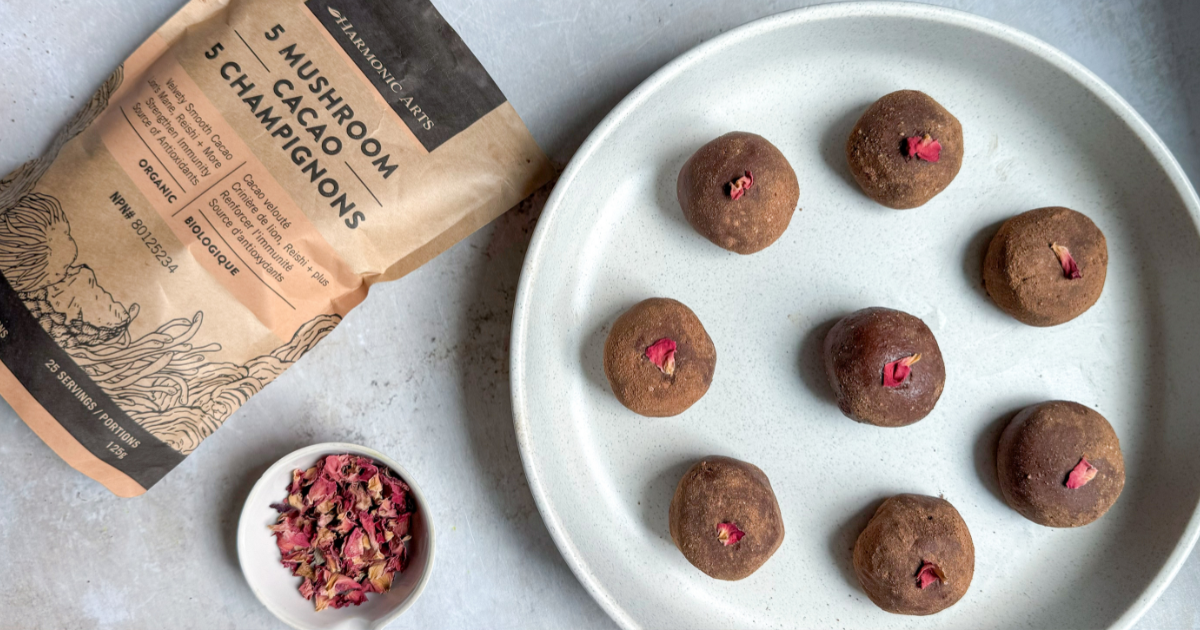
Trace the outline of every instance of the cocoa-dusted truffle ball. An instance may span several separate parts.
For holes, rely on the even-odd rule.
[[[1100,229],[1085,215],[1064,207],[1048,207],[1025,212],[1006,221],[990,243],[983,267],[983,277],[987,292],[1001,309],[1023,323],[1042,327],[1058,325],[1076,318],[1097,302],[1105,285],[1108,257],[1106,239]]]
[[[866,110],[850,134],[846,148],[850,170],[865,194],[873,200],[889,208],[906,209],[922,206],[949,186],[959,172],[964,154],[963,133],[959,121],[936,101],[921,91],[903,90],[885,95]]]
[[[763,137],[751,133],[733,132],[716,138],[699,149],[684,165],[677,179],[677,195],[685,217],[698,232],[720,247],[741,254],[752,254],[768,247],[785,232],[796,209],[799,196],[798,179],[790,164],[780,151]]]
[[[842,413],[855,420],[883,427],[900,427],[920,421],[932,411],[940,397],[945,384],[945,368],[940,350],[934,335],[921,319],[897,310],[875,307],[858,311],[839,321],[826,336],[824,350],[826,372]]]
[[[604,353],[604,370],[615,395],[621,403],[631,410],[644,416],[659,417],[675,416],[683,412],[705,395],[712,381],[715,370],[716,352],[714,345],[698,318],[688,307],[675,300],[663,298],[650,298],[636,305],[617,319],[606,341]]]
[[[1094,410],[1074,402],[1054,401],[1031,406],[1018,413],[1002,433],[997,452],[997,469],[1002,494],[1009,505],[1031,521],[1050,527],[1075,527],[1089,524],[1107,512],[1121,494],[1125,480],[1124,464],[1118,437],[1106,419]]]
[[[705,459],[691,467],[679,482],[669,508],[669,526],[672,540],[689,562],[709,576],[723,580],[739,580],[749,576],[761,567],[781,545],[784,537],[784,528],[781,512],[769,481],[763,471],[751,464],[726,457],[713,456]]]
[[[956,509],[948,502],[939,498],[909,494],[901,494],[887,499],[879,508],[857,540],[853,553],[854,570],[863,589],[874,603],[887,612],[909,615],[931,615],[958,603],[968,589],[973,577],[975,561],[973,541],[966,524]]]

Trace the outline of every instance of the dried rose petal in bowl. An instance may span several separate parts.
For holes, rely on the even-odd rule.
[[[391,587],[394,576],[403,571],[408,563],[408,544],[411,539],[410,524],[416,508],[408,485],[388,468],[368,458],[352,454],[325,455],[307,470],[294,469],[285,501],[270,505],[279,513],[276,523],[269,527],[275,536],[283,565],[301,579],[299,590],[302,596],[314,602],[315,611],[363,604],[370,593],[386,593]]]
[[[436,534],[430,507],[416,480],[399,462],[374,449],[350,443],[334,442],[309,445],[283,456],[263,472],[245,500],[237,527],[237,552],[241,570],[252,593],[274,615],[296,630],[381,630],[402,615],[418,600],[430,581],[436,558]],[[371,469],[362,463],[363,458],[378,477],[378,493],[373,492]],[[391,571],[391,589],[380,593],[385,575]],[[376,550],[364,522],[373,523]],[[356,509],[363,495],[368,502],[363,510]],[[401,519],[408,530],[397,538]],[[318,593],[325,609],[316,610]],[[375,551],[385,556],[381,568]],[[353,535],[359,547],[346,544]],[[347,552],[362,551],[352,559]],[[333,470],[325,474],[331,458]],[[364,512],[371,518],[364,520],[358,513]],[[298,487],[294,470],[300,470]],[[306,480],[309,469],[317,470]]]

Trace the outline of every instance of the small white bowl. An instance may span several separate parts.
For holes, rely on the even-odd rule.
[[[415,602],[428,583],[434,563],[434,527],[424,496],[411,476],[393,460],[375,450],[347,443],[323,443],[300,449],[280,459],[266,471],[251,490],[240,516],[237,535],[238,557],[245,579],[260,602],[278,618],[294,628],[302,630],[379,630],[397,618]],[[303,598],[298,591],[299,581],[283,566],[273,533],[267,528],[276,522],[277,512],[269,505],[285,500],[293,469],[308,469],[323,456],[350,453],[370,458],[388,467],[410,487],[416,508],[412,523],[409,563],[405,570],[394,578],[392,588],[385,594],[370,594],[365,604],[316,612],[312,602]]]

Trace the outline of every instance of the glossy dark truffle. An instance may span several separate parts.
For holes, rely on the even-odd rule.
[[[900,311],[878,307],[861,310],[839,321],[826,336],[824,347],[826,373],[842,413],[855,420],[883,427],[899,427],[914,423],[924,418],[933,410],[943,391],[946,374],[942,355],[934,335],[921,319]],[[918,354],[921,360],[911,365],[909,376],[894,388],[884,384],[884,370],[889,364]]]
[[[770,483],[763,471],[751,464],[730,458],[714,456],[704,459],[690,468],[679,482],[669,508],[669,526],[672,540],[690,563],[709,576],[723,580],[740,580],[754,573],[772,556],[782,543],[785,532],[780,509]],[[744,534],[730,545],[730,539],[723,539],[722,529],[731,527]]]
[[[677,194],[684,216],[698,232],[720,247],[741,254],[755,253],[771,245],[786,231],[797,208],[799,189],[797,177],[789,162],[777,148],[761,136],[743,132],[733,132],[721,136],[704,145],[685,163],[677,179]],[[749,173],[753,182],[738,199],[732,192],[734,184]]]
[[[716,361],[716,352],[713,342],[692,310],[678,301],[664,298],[650,298],[634,306],[615,321],[606,341],[604,353],[604,371],[617,399],[629,409],[644,416],[658,417],[675,416],[683,412],[704,396],[712,382]],[[673,372],[667,373],[647,356],[647,349],[665,338],[676,343]]]
[[[1028,407],[1017,414],[1002,433],[997,450],[997,469],[1000,488],[1007,503],[1031,521],[1050,527],[1076,527],[1091,523],[1108,511],[1121,494],[1125,481],[1125,470],[1118,437],[1108,421],[1098,412],[1074,402],[1054,401]],[[1080,487],[1072,488],[1067,485],[1072,471],[1085,459],[1095,470],[1094,476]]]
[[[1022,213],[1005,222],[990,243],[983,267],[983,277],[986,290],[998,307],[1021,322],[1041,327],[1058,325],[1076,318],[1094,305],[1102,293],[1106,279],[1108,256],[1105,235],[1086,215],[1064,207],[1047,207]],[[1079,277],[1071,278],[1064,270],[1060,256],[1055,252],[1054,245],[1065,246],[1079,269]]]
[[[952,606],[965,595],[973,578],[975,553],[972,537],[960,514],[949,502],[939,498],[910,494],[901,494],[887,499],[879,508],[856,542],[853,553],[853,566],[860,585],[875,604],[887,612],[908,615],[931,615]],[[919,577],[926,563],[933,565],[929,570],[940,574],[941,578],[929,581],[923,589]]]
[[[885,95],[869,107],[862,115],[848,138],[846,152],[851,172],[865,194],[876,202],[893,209],[907,209],[922,206],[950,185],[960,170],[964,151],[962,126],[953,115],[928,95],[915,90],[902,90]],[[923,138],[927,135],[941,145],[936,163],[910,154],[907,138]]]

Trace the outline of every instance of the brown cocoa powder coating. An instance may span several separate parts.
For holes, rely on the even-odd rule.
[[[853,553],[853,566],[859,582],[871,600],[886,612],[909,615],[930,615],[950,607],[960,600],[967,591],[973,578],[975,555],[973,541],[967,526],[956,509],[947,501],[933,497],[909,494],[901,494],[887,499],[879,508],[857,540]],[[940,567],[946,578],[945,582],[935,582],[924,589],[919,589],[917,575],[923,562],[932,562]]]
[[[785,533],[780,509],[769,481],[764,472],[754,465],[727,457],[712,456],[705,459],[691,467],[679,482],[669,508],[669,527],[672,540],[688,561],[710,577],[723,580],[741,580],[758,570],[781,545]],[[718,526],[722,523],[733,523],[746,534],[734,545],[726,546],[718,539]]]
[[[720,247],[743,255],[758,252],[775,242],[786,230],[797,207],[799,192],[797,176],[784,155],[763,137],[751,133],[733,132],[719,137],[702,146],[683,166],[677,180],[677,194],[684,216],[698,232]],[[734,201],[729,194],[729,184],[743,175],[747,170],[753,174],[753,185],[744,196]]]
[[[921,319],[897,310],[876,307],[858,311],[839,321],[826,336],[824,347],[826,373],[842,412],[854,420],[884,427],[906,426],[922,419],[933,410],[943,391],[945,380],[945,368],[941,352],[933,334]],[[913,367],[909,377],[897,388],[883,386],[883,370],[887,364],[919,353],[923,356]]]
[[[983,267],[984,284],[989,295],[1000,308],[1018,320],[1029,325],[1042,327],[1058,325],[1076,318],[1096,303],[1102,293],[1106,278],[1108,255],[1105,235],[1086,215],[1064,207],[1048,207],[1025,212],[1006,221],[990,243]],[[1077,279],[1067,279],[1057,256],[1051,248],[1054,243],[1068,247],[1083,276]]]
[[[1106,419],[1094,410],[1074,402],[1054,401],[1028,407],[1016,415],[1001,435],[997,453],[997,469],[1000,488],[1007,503],[1032,522],[1051,527],[1077,527],[1091,523],[1107,512],[1121,494],[1125,481],[1124,465],[1118,437]],[[1071,470],[1079,463],[1082,456],[1099,470],[1092,480],[1080,488],[1070,489],[1065,483]]]
[[[712,341],[698,318],[688,307],[673,299],[650,298],[634,306],[615,321],[606,341],[604,353],[604,371],[617,399],[629,409],[644,416],[665,417],[681,414],[705,395],[712,382],[716,360],[716,351]],[[664,374],[645,354],[647,348],[665,337],[676,341],[675,370],[673,375]]]
[[[885,95],[866,110],[852,131],[847,142],[846,153],[851,172],[865,194],[873,200],[889,208],[908,209],[921,206],[948,187],[960,170],[964,152],[962,127],[957,119],[931,97],[919,91],[903,90]],[[938,162],[930,162],[907,156],[906,138],[928,134],[942,145]]]

